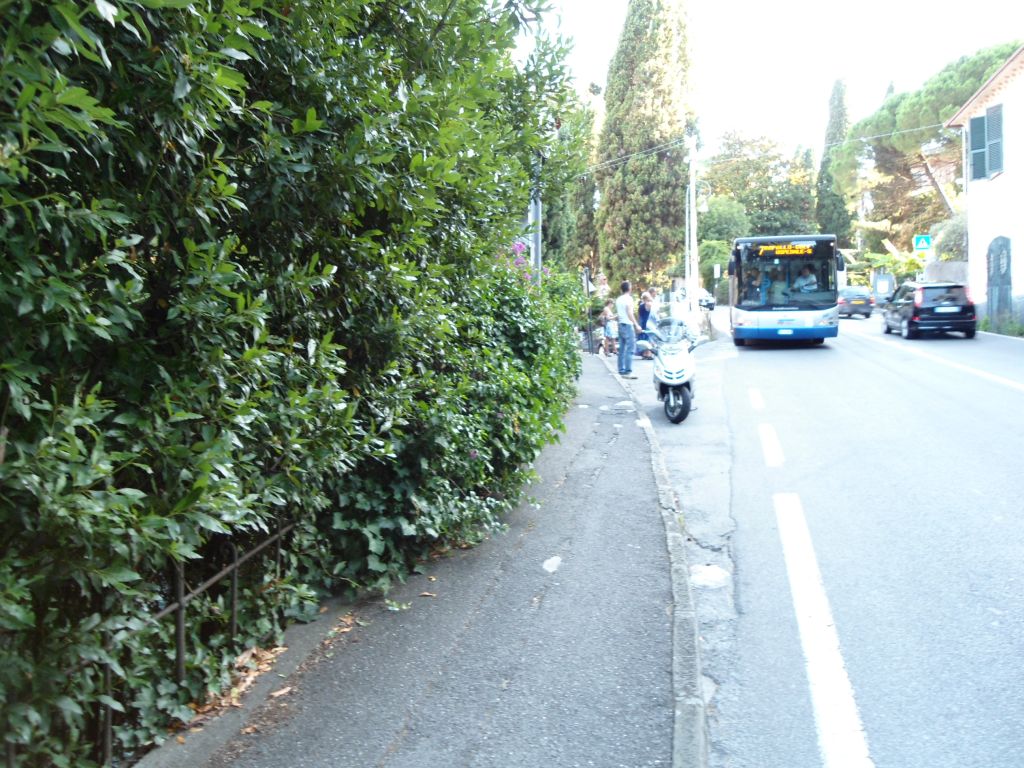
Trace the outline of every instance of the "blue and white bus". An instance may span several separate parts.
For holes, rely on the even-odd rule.
[[[728,266],[729,284],[730,323],[734,344],[741,347],[751,340],[812,340],[817,343],[838,335],[838,272],[845,269],[842,255],[837,251],[835,235],[798,235],[792,236],[736,238]]]

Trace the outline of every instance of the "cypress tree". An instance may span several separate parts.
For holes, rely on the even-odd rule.
[[[812,150],[798,147],[789,166],[788,184],[781,189],[780,223],[779,232],[807,232],[813,230],[815,198],[814,189],[814,171]]]
[[[601,197],[597,217],[602,261],[615,279],[648,279],[678,258],[684,247],[684,218],[687,175],[685,137],[689,120],[686,31],[683,0],[631,0],[616,53],[611,61],[605,98],[606,115],[599,139],[597,181]]]
[[[589,107],[581,106],[572,114],[574,155],[581,158],[577,173],[573,180],[558,192],[564,197],[560,202],[552,204],[545,203],[545,237],[551,237],[552,227],[556,228],[561,224],[553,214],[561,213],[563,231],[561,245],[556,255],[552,249],[558,244],[545,242],[545,262],[550,263],[557,257],[557,264],[570,272],[582,266],[590,266],[595,275],[598,270],[598,247],[595,220],[595,195],[596,187],[593,173],[585,168],[594,163],[594,147],[596,140],[594,133],[595,114]]]
[[[848,128],[848,121],[845,100],[845,85],[842,80],[836,80],[830,100],[830,114],[825,137],[825,146],[817,180],[817,199],[815,209],[815,218],[822,233],[836,234],[839,247],[851,247],[851,216],[844,197],[837,191],[831,168],[833,148],[838,146],[844,141]]]

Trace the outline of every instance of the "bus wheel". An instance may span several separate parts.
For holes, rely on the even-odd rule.
[[[740,347],[745,346],[747,340],[743,339],[734,337],[733,340],[735,346]]]

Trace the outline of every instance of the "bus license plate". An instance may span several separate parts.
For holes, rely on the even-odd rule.
[[[778,335],[782,336],[786,336],[794,334],[792,329],[779,329],[778,331]]]

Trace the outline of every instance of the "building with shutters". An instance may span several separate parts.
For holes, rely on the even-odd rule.
[[[946,123],[946,127],[960,129],[963,136],[965,190],[967,200],[969,284],[981,318],[988,317],[994,329],[1012,321],[1024,324],[1024,47],[1020,47],[1006,62]]]

